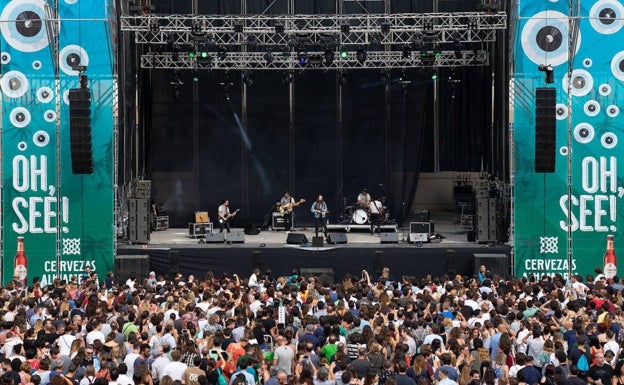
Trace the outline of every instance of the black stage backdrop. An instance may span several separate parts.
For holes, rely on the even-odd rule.
[[[169,70],[141,70],[139,77],[140,112],[139,125],[145,135],[145,177],[152,180],[152,199],[162,203],[169,214],[171,226],[182,227],[193,220],[193,211],[207,211],[214,219],[217,207],[223,199],[229,199],[233,208],[242,208],[237,224],[266,222],[273,206],[287,189],[298,199],[303,197],[308,202],[297,211],[296,224],[312,222],[308,209],[317,194],[324,194],[334,221],[346,206],[352,204],[361,189],[366,188],[373,194],[384,197],[393,217],[400,221],[408,215],[421,171],[434,171],[434,112],[432,71],[410,70],[382,74],[377,70],[345,72],[299,71],[289,74],[273,71],[258,71],[249,73],[254,85],[243,87],[241,72],[201,71],[196,82],[189,71],[177,74],[183,83],[176,91],[171,84],[175,73]],[[438,69],[440,171],[477,171],[493,169],[500,159],[491,159],[489,152],[496,138],[491,135],[491,67],[466,67],[454,71]],[[240,2],[229,0],[199,1],[199,13],[240,13]],[[335,1],[305,1],[295,1],[295,13],[336,13]],[[190,1],[153,1],[157,13],[191,13]],[[416,1],[392,1],[393,12],[430,12],[432,7]],[[440,11],[469,11],[465,1],[440,2]],[[247,13],[260,13],[271,1],[249,1]],[[285,14],[287,2],[278,0],[267,12]],[[357,3],[344,3],[344,13],[362,13]],[[383,12],[383,3],[364,3],[370,12]]]

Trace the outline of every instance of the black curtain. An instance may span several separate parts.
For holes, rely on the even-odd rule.
[[[266,220],[274,204],[286,189],[309,202],[296,212],[296,224],[311,222],[308,207],[317,194],[324,194],[334,221],[364,188],[384,198],[393,218],[400,220],[406,217],[417,187],[420,172],[434,172],[434,115],[432,71],[411,69],[387,73],[371,70],[346,72],[344,76],[334,71],[297,71],[289,75],[282,72],[258,71],[248,74],[253,81],[244,99],[240,72],[200,72],[196,82],[189,71],[181,71],[176,76],[172,70],[140,70],[140,117],[147,140],[144,153],[147,164],[147,176],[153,180],[153,198],[166,206],[172,226],[183,226],[193,221],[193,211],[208,211],[213,218],[222,199],[229,199],[233,208],[243,207],[238,223]],[[493,143],[500,140],[500,134],[492,135],[491,108],[491,69],[487,67],[472,67],[438,71],[440,170],[479,171],[501,160],[500,153],[492,154]],[[240,12],[240,1],[220,0],[199,3],[199,12],[207,14],[235,14]],[[335,13],[335,1],[296,1],[296,13]],[[159,13],[190,13],[190,1],[152,1]],[[430,12],[429,5],[416,1],[392,1],[394,12]],[[262,12],[272,2],[248,0],[248,13]],[[467,10],[466,2],[442,2],[440,11]],[[285,14],[287,1],[278,0],[268,13]],[[383,12],[382,3],[363,3],[370,12]],[[356,3],[345,3],[345,12],[362,13]],[[174,87],[177,77],[183,84]],[[294,92],[290,95],[291,81]]]

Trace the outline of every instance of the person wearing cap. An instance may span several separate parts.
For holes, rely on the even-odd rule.
[[[300,336],[299,339],[299,344],[309,342],[313,344],[315,350],[316,349],[318,348],[320,344],[320,340],[314,334],[315,329],[315,325],[311,323],[310,323],[306,325],[305,329],[305,333]]]

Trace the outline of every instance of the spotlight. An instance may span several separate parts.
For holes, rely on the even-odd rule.
[[[179,60],[179,48],[177,44],[173,44],[172,49],[171,47],[172,55],[172,59],[175,63],[176,62]]]
[[[424,46],[424,34],[420,31],[416,31],[412,39],[412,44],[415,49],[419,50],[423,48]]]
[[[192,76],[192,78],[194,82],[198,82],[199,80],[199,74],[197,70],[194,70]]]
[[[348,52],[346,48],[341,48],[340,53],[340,57],[343,59],[347,59],[348,55]]]
[[[274,58],[271,51],[267,51],[264,55],[263,57],[265,61],[269,64],[273,62]]]
[[[297,58],[299,65],[304,66],[306,66],[308,63],[308,59],[307,52],[303,51],[299,51],[297,54]]]
[[[340,27],[341,33],[349,33],[350,31],[350,24],[348,22],[344,22],[340,24]]]
[[[334,49],[331,47],[327,47],[324,52],[324,58],[325,64],[326,66],[330,66],[333,64],[334,58]]]
[[[282,84],[285,85],[287,85],[291,83],[292,81],[292,74],[288,72],[285,72],[282,79]]]
[[[319,67],[323,62],[323,57],[319,54],[313,54],[308,57],[308,62],[311,66],[315,67]]]
[[[285,31],[285,27],[284,23],[280,22],[277,22],[274,27],[276,35],[277,34],[283,34]]]
[[[247,87],[251,87],[253,84],[253,80],[248,73],[243,73],[243,82]]]
[[[225,60],[225,59],[227,55],[227,49],[225,46],[221,45],[217,48],[217,56],[219,60]]]
[[[411,47],[407,46],[404,46],[402,49],[402,58],[406,59],[410,59],[412,56],[412,51]]]
[[[361,47],[357,49],[356,56],[359,63],[364,64],[367,58],[367,52],[365,48],[363,47]]]
[[[210,64],[212,61],[212,57],[207,50],[202,50],[197,53],[197,62],[200,64]]]
[[[192,51],[189,51],[188,53],[188,57],[191,58],[191,59],[196,57],[196,52]]]
[[[555,82],[554,77],[554,69],[552,65],[546,64],[541,64],[537,67],[539,71],[545,72],[545,80],[547,84],[551,84]]]
[[[437,80],[438,78],[438,74],[436,69],[432,74],[431,79],[433,80]]]
[[[381,32],[385,34],[386,34],[390,33],[391,27],[391,23],[389,22],[382,22],[381,25]]]
[[[234,32],[237,33],[242,33],[244,28],[243,24],[239,22],[235,23],[234,24]]]
[[[434,54],[436,58],[438,58],[442,56],[442,53],[439,47],[436,46],[434,50]]]

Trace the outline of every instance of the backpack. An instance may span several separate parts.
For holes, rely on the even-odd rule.
[[[222,373],[221,369],[217,369],[218,375],[218,380],[216,385],[228,385],[228,383],[225,377]]]
[[[589,370],[588,360],[587,359],[585,354],[583,353],[579,358],[577,363],[577,367],[579,370],[580,371],[585,372]]]

